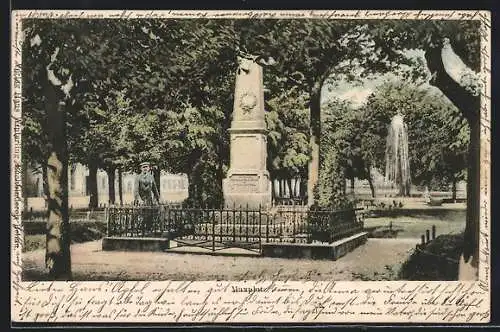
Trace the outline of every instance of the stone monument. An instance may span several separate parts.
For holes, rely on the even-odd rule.
[[[227,176],[223,181],[223,188],[225,204],[229,206],[245,207],[254,208],[271,206],[271,184],[266,165],[267,157],[267,133],[265,120],[263,82],[263,71],[261,66],[252,60],[240,58],[240,65],[236,78],[234,100],[233,117],[230,130],[230,166]]]

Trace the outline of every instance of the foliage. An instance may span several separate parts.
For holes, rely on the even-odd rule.
[[[102,238],[106,235],[106,228],[107,226],[105,222],[92,222],[87,221],[83,222],[74,222],[70,223],[70,235],[72,243],[82,243],[84,242],[98,240]],[[24,243],[23,250],[24,252],[36,250],[40,249],[44,249],[46,245],[45,240],[46,235],[37,233],[35,234],[24,234]],[[40,227],[41,229],[45,230],[45,227]]]
[[[460,234],[442,235],[429,243],[419,247],[403,264],[398,274],[400,279],[407,280],[457,280],[458,276],[459,262],[460,256],[463,250],[464,240],[464,233]]]
[[[138,161],[147,159],[168,171],[196,171],[195,162],[207,163],[217,174],[217,183],[221,182],[228,157],[228,144],[226,130],[229,126],[232,107],[232,92],[237,53],[256,53],[264,67],[267,105],[271,173],[293,175],[305,173],[305,164],[311,159],[306,126],[319,127],[319,101],[322,85],[333,78],[343,77],[349,80],[357,80],[362,76],[397,68],[404,78],[415,81],[425,76],[421,57],[406,57],[403,53],[411,49],[437,47],[443,37],[448,37],[456,51],[472,69],[478,69],[478,48],[477,27],[474,22],[462,22],[318,20],[148,20],[63,20],[25,21],[25,97],[24,150],[29,158],[43,163],[46,145],[43,103],[42,74],[55,49],[59,47],[57,73],[74,81],[70,113],[68,119],[70,155],[73,160],[86,163],[91,153],[102,167],[118,165],[134,171]],[[340,148],[343,176],[366,177],[367,160],[379,168],[381,159],[376,150],[377,134],[385,129],[368,128],[366,135],[352,137],[343,141],[352,142]],[[191,118],[190,112],[194,108],[203,116]],[[305,108],[310,110],[309,123],[305,119]],[[474,77],[464,76],[464,81],[474,81]],[[453,159],[453,153],[445,158]]]
[[[266,121],[268,132],[268,167],[272,178],[279,178],[283,179],[296,178],[305,178],[307,173],[307,167],[310,157],[309,134],[309,111],[307,108],[306,96],[299,93],[297,88],[291,88],[289,91],[283,91],[280,95],[272,97],[267,103]]]
[[[280,81],[280,89],[298,88],[308,95],[311,135],[317,139],[320,135],[320,105],[321,91],[325,83],[343,78],[349,81],[357,81],[364,76],[383,73],[389,70],[397,72],[404,80],[419,83],[425,82],[431,77],[423,57],[407,55],[418,49],[426,52],[442,45],[444,36],[449,38],[457,52],[472,69],[477,70],[479,57],[477,23],[472,21],[433,21],[369,20],[361,21],[307,20],[269,20],[261,21],[255,20],[251,22],[241,21],[237,23],[241,32],[239,45],[243,50],[259,55],[268,66],[268,73]],[[373,156],[365,156],[361,159],[352,156],[351,160],[356,167],[350,167],[348,177],[357,172],[360,177],[369,177],[370,164],[361,165],[362,161],[373,160]],[[370,138],[362,138],[364,145],[374,144]],[[474,77],[469,80],[465,74],[463,81],[474,81]],[[364,153],[373,149],[360,149]]]
[[[353,145],[357,139],[356,122],[356,113],[349,103],[338,100],[332,100],[324,111],[321,141],[322,151],[320,166],[320,174],[317,191],[319,207],[327,207],[337,209],[345,208],[348,202],[345,192],[345,183],[346,177],[351,172],[360,167],[359,149]]]
[[[443,183],[450,183],[457,180],[463,179],[468,141],[468,128],[465,120],[458,111],[439,91],[425,86],[418,87],[411,84],[404,85],[399,82],[389,82],[382,85],[369,97],[366,106],[362,108],[363,114],[360,129],[363,137],[362,143],[368,142],[369,145],[362,145],[361,149],[365,152],[365,158],[372,158],[372,164],[383,171],[385,161],[384,157],[388,125],[392,117],[398,112],[402,114],[408,127],[408,133],[411,175],[413,184],[422,185],[439,186]]]
[[[386,139],[391,118],[398,113],[403,114],[408,127],[410,160],[410,166],[413,184],[428,185],[437,189],[456,181],[464,179],[468,141],[468,128],[465,120],[458,110],[437,90],[425,85],[403,84],[398,79],[381,84],[369,97],[366,104],[357,109],[347,102],[333,99],[324,105],[322,142],[321,140],[323,161],[321,170],[327,174],[320,175],[320,201],[322,205],[332,200],[331,196],[335,191],[328,184],[338,178],[337,195],[343,195],[343,180],[352,178],[367,179],[371,168],[376,168],[383,173],[385,166],[385,157]],[[321,181],[328,181],[326,185]]]
[[[70,156],[73,161],[85,164],[92,162],[103,168],[122,166],[129,170],[134,170],[138,162],[146,159],[167,170],[185,171],[191,169],[188,163],[193,163],[193,153],[199,158],[206,153],[218,160],[219,154],[227,154],[227,147],[217,147],[216,157],[209,149],[214,149],[223,129],[227,129],[232,95],[231,88],[235,67],[234,35],[226,21],[162,20],[78,20],[42,21],[26,21],[25,30],[26,41],[24,50],[26,69],[24,86],[25,104],[24,152],[36,163],[43,163],[46,158],[45,116],[43,83],[46,60],[58,49],[58,72],[72,78],[74,85],[72,93],[72,111],[66,125],[70,133],[68,141]],[[191,115],[193,107],[198,108],[198,116]],[[221,144],[227,144],[227,139],[223,138]],[[218,176],[221,183],[222,171]],[[222,156],[223,162],[228,157]]]

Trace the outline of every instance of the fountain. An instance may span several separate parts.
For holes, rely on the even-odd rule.
[[[399,188],[398,196],[409,196],[411,183],[410,172],[408,146],[408,142],[407,127],[403,120],[403,116],[398,113],[392,119],[387,137],[386,150],[386,164],[385,181],[395,183]]]

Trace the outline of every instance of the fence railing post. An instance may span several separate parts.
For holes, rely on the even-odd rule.
[[[222,223],[220,223],[219,226],[220,241],[222,245],[224,242],[223,238],[224,236],[224,231]],[[214,218],[215,222],[216,222],[215,216]],[[215,208],[213,211],[215,212]]]
[[[233,243],[237,240],[235,239],[236,235],[236,206],[234,201],[233,203],[232,216],[233,228],[233,232],[232,230],[233,236]]]
[[[426,243],[429,243],[430,241],[430,232],[427,228],[426,233]]]
[[[283,212],[284,214],[283,210],[279,210],[281,211],[278,211],[279,215],[279,239],[281,243],[283,240]],[[275,216],[274,215],[274,220],[273,224],[275,224],[276,220]]]
[[[187,206],[180,206],[176,208],[167,205],[155,206],[146,206],[128,205],[121,207],[110,205],[104,207],[104,213],[107,224],[106,236],[150,236],[158,231],[165,231],[173,237],[194,239],[200,237],[208,241],[209,249],[211,244],[212,250],[216,250],[215,238],[219,237],[222,244],[227,240],[237,246],[240,241],[257,248],[262,251],[263,243],[291,241],[295,242],[304,240],[302,233],[306,236],[306,242],[311,243],[313,239],[330,243],[342,237],[349,236],[363,228],[363,223],[358,213],[363,209],[352,208],[340,210],[324,209],[316,207],[299,209],[294,205],[274,210],[268,210],[260,204],[258,210],[249,206],[237,206],[233,202],[232,206],[216,208]],[[423,237],[423,244],[430,241],[430,230]],[[432,237],[435,238],[435,227],[432,227]]]
[[[215,252],[215,239],[216,233],[215,229],[216,221],[215,217],[213,217],[212,220],[212,251]],[[219,226],[222,228],[222,225]],[[222,243],[222,240],[221,241]]]
[[[434,225],[432,225],[432,239],[433,241],[436,237],[436,226]]]
[[[106,213],[107,209],[105,212],[106,228],[106,236],[110,237],[110,222],[109,213],[110,212]]]
[[[246,206],[245,223],[246,242],[248,243],[249,241],[249,205],[247,202]]]
[[[224,220],[224,207],[221,203],[219,214],[220,212],[220,217],[219,217],[221,228],[224,223],[225,223],[226,227],[226,233],[225,241],[229,241],[228,235],[229,236],[230,236],[229,225],[228,221],[228,217],[227,212]]]
[[[270,242],[269,241],[269,221],[270,215],[268,214],[266,214],[266,243]]]
[[[258,210],[259,216],[259,229],[258,233],[259,245],[259,252],[263,253],[262,252],[262,223],[261,225],[262,221],[261,219],[262,213],[261,208],[261,204],[259,204],[259,212]]]
[[[241,204],[239,206],[239,223],[238,240],[241,241],[242,237],[242,226],[243,212]]]

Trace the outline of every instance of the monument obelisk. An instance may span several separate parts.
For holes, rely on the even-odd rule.
[[[223,189],[225,204],[229,206],[246,207],[252,208],[265,207],[271,205],[271,184],[266,165],[267,159],[267,132],[265,120],[263,82],[263,68],[253,60],[240,58],[240,65],[236,78],[234,100],[233,117],[230,130],[230,166],[227,176],[223,181]]]

